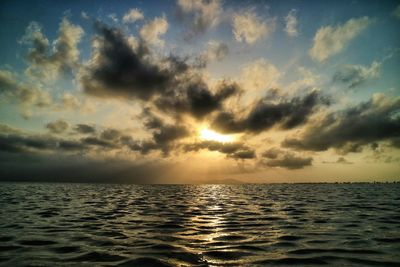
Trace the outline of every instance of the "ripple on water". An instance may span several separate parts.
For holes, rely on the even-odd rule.
[[[47,246],[57,244],[57,242],[49,240],[23,240],[19,241],[19,244],[27,246]]]
[[[222,241],[241,241],[247,239],[247,237],[242,235],[223,235],[225,236],[220,236],[213,239],[213,240]]]
[[[0,252],[13,251],[17,250],[23,247],[20,246],[12,245],[0,245]]]
[[[315,265],[338,266],[400,266],[400,256],[397,252],[400,244],[400,234],[398,227],[400,220],[400,185],[235,185],[193,185],[189,186],[167,185],[160,186],[134,185],[10,184],[0,185],[1,220],[0,225],[0,265],[13,266],[28,264],[44,266],[64,265],[111,266],[227,266],[310,266]]]
[[[139,266],[148,267],[173,267],[173,265],[171,265],[165,262],[154,258],[148,257],[140,257],[140,258],[129,260],[120,264],[119,264],[115,266],[122,267],[135,267]]]
[[[287,241],[297,241],[303,238],[304,237],[299,236],[289,235],[284,235],[279,237],[278,236],[278,240]]]
[[[222,260],[236,260],[253,255],[255,254],[253,253],[242,251],[231,251],[219,250],[215,250],[213,251],[208,251],[203,253],[204,256],[215,259]]]
[[[0,236],[0,242],[8,242],[13,240],[15,238],[12,236]]]
[[[111,254],[103,252],[90,252],[68,259],[68,261],[77,262],[116,262],[121,261],[126,259],[126,257]]]
[[[53,251],[56,253],[63,254],[79,252],[81,250],[80,247],[76,246],[63,246],[61,247],[56,247],[52,248],[52,252]]]

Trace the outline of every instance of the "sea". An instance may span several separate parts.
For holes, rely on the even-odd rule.
[[[220,185],[144,185],[57,183],[17,183],[1,182],[0,187],[0,266],[207,266],[400,266],[400,184],[254,184]]]

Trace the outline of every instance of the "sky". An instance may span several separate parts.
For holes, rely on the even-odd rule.
[[[93,1],[36,1],[4,0],[0,5],[0,180],[37,181],[162,183],[208,183],[239,182],[258,183],[400,181],[400,1],[238,1],[206,0],[148,1],[99,0]]]

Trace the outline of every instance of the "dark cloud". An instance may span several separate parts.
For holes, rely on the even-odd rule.
[[[142,154],[146,154],[152,151],[160,150],[164,156],[168,156],[170,152],[174,147],[176,142],[183,138],[187,137],[190,133],[188,129],[183,125],[178,122],[175,124],[170,124],[165,122],[160,118],[154,115],[149,109],[145,108],[140,117],[144,120],[144,125],[146,129],[151,133],[151,138],[144,140],[135,140],[130,136],[122,135],[119,139],[121,143],[129,148],[130,150],[139,152]]]
[[[270,149],[269,149],[262,153],[262,157],[268,158],[271,159],[275,159],[281,154],[281,150],[280,150],[276,148],[272,148]]]
[[[260,162],[260,164],[265,166],[272,167],[280,167],[288,169],[300,169],[312,165],[312,157],[304,157],[298,156],[293,153],[289,151],[276,148],[271,148],[262,153],[263,158]]]
[[[48,136],[27,136],[17,133],[9,133],[7,134],[0,134],[0,150],[3,151],[13,152],[30,151],[35,150],[39,151],[48,150],[53,150],[57,148],[57,140]]]
[[[155,106],[162,111],[174,114],[187,113],[197,118],[201,118],[215,110],[220,108],[223,101],[239,91],[238,85],[232,83],[224,82],[220,83],[214,94],[200,75],[195,65],[190,65],[184,60],[172,55],[164,58],[155,57],[145,43],[139,40],[138,47],[134,48],[129,44],[122,31],[110,28],[103,24],[97,23],[96,27],[99,35],[96,40],[98,44],[92,53],[92,58],[81,72],[80,81],[86,93],[106,97],[120,97],[135,98],[145,101],[154,101]]]
[[[83,151],[89,148],[83,142],[72,140],[62,140],[58,142],[58,150],[69,151]]]
[[[113,129],[105,129],[101,134],[101,139],[109,141],[114,141],[118,139],[122,134],[119,130]]]
[[[56,120],[58,121],[51,122],[47,124],[46,123],[46,127],[50,132],[58,134],[61,133],[65,132],[68,129],[69,125],[68,123],[63,120]]]
[[[334,73],[333,80],[335,82],[340,82],[347,85],[346,86],[350,89],[354,88],[363,84],[369,80],[379,77],[380,67],[381,64],[377,62],[373,62],[370,67],[367,67],[359,65],[347,65],[343,66],[338,70]]]
[[[303,97],[296,97],[289,100],[282,99],[278,102],[274,101],[267,97],[257,102],[247,115],[242,118],[237,119],[233,113],[225,112],[221,112],[215,119],[212,124],[213,128],[226,133],[243,132],[250,132],[257,133],[270,128],[276,125],[283,129],[291,129],[297,126],[304,124],[308,118],[320,105],[329,104],[329,102],[327,98],[321,96],[316,90]]]
[[[201,118],[210,113],[221,108],[223,101],[240,91],[239,86],[235,83],[224,82],[218,85],[217,91],[216,93],[212,93],[204,81],[199,78],[198,79],[190,80],[183,82],[177,87],[175,91],[169,92],[169,94],[164,95],[156,100],[156,105],[158,109],[166,112],[176,114],[187,113],[197,118]]]
[[[289,147],[301,150],[324,151],[330,148],[336,148],[340,153],[356,152],[360,152],[364,145],[371,144],[381,141],[387,140],[392,142],[400,137],[400,98],[390,99],[383,95],[377,93],[371,100],[343,110],[330,113],[319,121],[310,124],[301,136],[284,140],[283,146]]]
[[[263,161],[263,164],[270,167],[280,167],[288,169],[301,169],[307,166],[311,166],[312,162],[313,159],[311,157],[307,157],[305,158],[296,156],[292,154],[286,154],[281,158],[277,159],[273,159],[265,161]]]
[[[241,150],[236,152],[235,152],[229,155],[229,157],[236,159],[252,159],[256,158],[256,155],[254,150]]]
[[[96,131],[95,127],[91,126],[92,125],[82,124],[77,124],[74,129],[77,132],[83,134],[92,134],[96,132]]]
[[[181,70],[185,64],[176,59],[165,62],[169,68],[163,68],[151,61],[149,48],[146,47],[144,43],[140,42],[137,48],[133,49],[121,31],[117,29],[112,29],[101,23],[97,23],[96,28],[100,35],[96,40],[97,44],[92,53],[92,58],[87,65],[81,74],[80,81],[86,93],[98,96],[113,96],[132,97],[147,100],[157,93],[162,93],[170,87],[175,78],[176,72]]]
[[[127,146],[133,151],[139,152],[144,155],[154,150],[159,150],[160,148],[160,146],[153,141],[145,141],[141,140],[139,141],[127,136],[122,139],[122,142]],[[166,153],[168,153],[168,150],[166,150]]]
[[[164,155],[168,155],[172,147],[174,142],[180,139],[187,137],[190,133],[188,129],[183,125],[178,122],[174,124],[168,124],[162,121],[162,119],[154,115],[149,109],[145,109],[142,114],[145,120],[144,124],[147,129],[152,131],[152,140],[150,141],[134,142],[130,144],[131,149],[139,151],[146,153],[151,150],[155,150],[158,149],[162,151]]]
[[[81,139],[81,142],[86,145],[91,146],[95,146],[100,147],[105,149],[110,148],[116,148],[117,146],[116,144],[111,142],[107,140],[104,140],[100,138],[96,137],[86,137]]]
[[[106,139],[110,136],[89,136],[84,138],[78,139],[73,138],[69,139],[55,137],[51,135],[42,135],[28,134],[10,127],[5,127],[4,125],[0,128],[4,130],[0,135],[0,151],[5,151],[19,153],[47,153],[60,152],[60,153],[67,152],[88,152],[93,148],[112,149],[121,148],[125,145],[118,139]],[[57,122],[50,124],[49,129],[50,127],[52,133],[60,133],[66,130],[64,122],[60,123]],[[112,129],[106,130],[103,132],[113,131]]]
[[[248,147],[243,143],[239,142],[223,143],[215,141],[204,141],[195,143],[182,145],[185,152],[192,151],[198,151],[204,149],[211,151],[217,151],[224,154],[227,154],[227,156],[237,159],[250,159],[255,158],[255,151]]]

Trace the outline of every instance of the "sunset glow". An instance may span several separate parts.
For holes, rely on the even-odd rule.
[[[102,180],[115,182],[114,172],[125,182],[166,183],[212,181],[223,179],[248,183],[271,182],[391,181],[400,179],[400,92],[398,71],[400,67],[400,7],[398,1],[288,1],[168,0],[129,1],[121,0],[65,1],[39,1],[6,0],[0,3],[1,40],[0,61],[0,179],[19,180]]]

